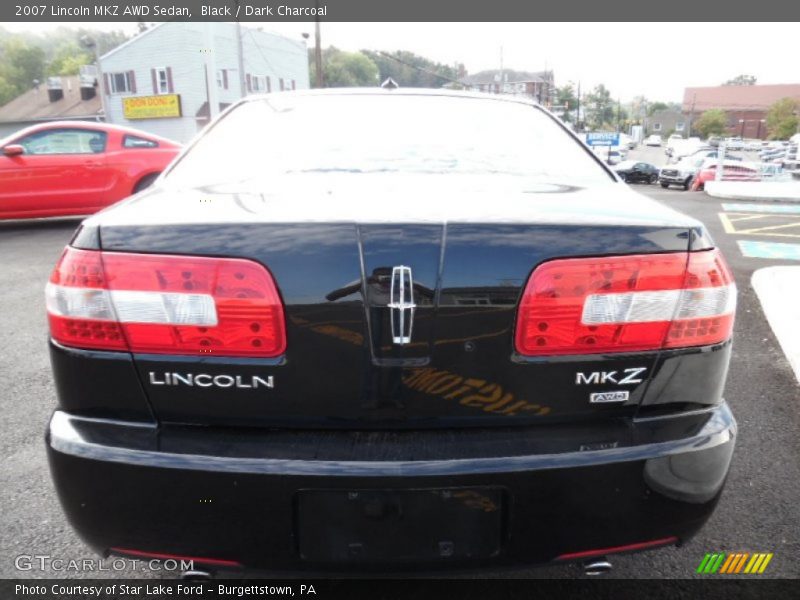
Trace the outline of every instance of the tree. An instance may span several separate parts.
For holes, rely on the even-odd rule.
[[[727,115],[722,109],[712,109],[704,112],[696,122],[692,125],[693,129],[699,132],[705,137],[712,135],[719,135],[725,132],[727,128]]]
[[[562,120],[570,123],[573,119],[573,110],[577,110],[577,97],[572,81],[562,86],[556,88],[555,98],[554,103],[559,110],[564,110]]]
[[[83,49],[75,42],[69,42],[63,44],[58,50],[53,58],[47,66],[47,74],[60,76],[75,75],[79,73],[79,70],[82,65],[90,64],[94,61],[94,57],[87,51]]]
[[[372,60],[361,52],[346,52],[332,46],[322,50],[323,82],[326,87],[343,87],[374,86],[378,85],[378,68]],[[311,81],[316,81],[316,66],[313,57],[314,48],[310,48],[309,52],[311,75]]]
[[[31,88],[34,80],[42,81],[45,75],[72,75],[78,73],[80,66],[94,61],[93,53],[82,45],[81,40],[84,36],[91,38],[95,43],[98,54],[102,55],[127,40],[128,36],[121,31],[102,31],[61,27],[43,34],[35,34],[28,32],[12,33],[0,26],[0,105],[4,104]]]
[[[736,77],[725,82],[721,85],[730,86],[755,85],[757,81],[756,77],[752,75],[741,74]]]
[[[0,51],[0,75],[5,79],[7,83],[15,87],[19,94],[33,86],[33,80],[43,78],[45,69],[45,53],[41,48],[30,45],[19,38],[13,38],[4,43]]]
[[[584,103],[588,124],[592,129],[599,130],[605,129],[610,130],[614,129],[612,124],[615,123],[616,113],[616,103],[611,98],[611,93],[601,84],[594,88],[591,92],[586,95]]]
[[[399,50],[391,53],[373,50],[362,50],[361,52],[368,57],[376,64],[381,82],[390,77],[402,87],[425,87],[438,88],[445,84],[456,81],[465,75],[466,71],[463,64],[452,66],[438,63],[408,51]]]
[[[800,112],[800,101],[790,98],[783,98],[770,106],[766,119],[766,126],[770,139],[785,140],[798,132],[798,128]]]
[[[667,103],[659,101],[650,103],[647,108],[647,112],[648,116],[652,116],[656,111],[666,110],[670,108],[670,107]]]

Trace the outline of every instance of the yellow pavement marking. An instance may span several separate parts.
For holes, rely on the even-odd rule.
[[[732,235],[757,235],[773,237],[781,237],[800,238],[800,216],[790,215],[780,215],[780,218],[785,221],[788,218],[791,222],[759,227],[751,227],[747,229],[737,229],[735,223],[742,221],[750,221],[764,218],[765,217],[775,217],[775,214],[770,214],[758,213],[760,214],[737,213],[729,214],[720,212],[718,213],[725,232]],[[787,233],[775,231],[789,228],[787,229],[797,228],[797,232]]]

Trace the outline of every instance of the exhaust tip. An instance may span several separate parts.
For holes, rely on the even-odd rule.
[[[204,581],[212,579],[212,575],[209,571],[195,570],[188,570],[181,573],[181,579],[185,581]]]
[[[584,573],[588,576],[598,576],[603,575],[611,571],[613,567],[611,563],[604,557],[600,557],[583,563]]]

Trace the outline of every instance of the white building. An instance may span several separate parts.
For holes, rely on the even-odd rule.
[[[244,70],[244,87],[240,79],[236,23],[169,22],[156,25],[100,57],[104,108],[108,122],[131,126],[181,142],[189,141],[211,118],[240,98],[245,94],[309,88],[308,52],[305,42],[241,26],[241,39]]]

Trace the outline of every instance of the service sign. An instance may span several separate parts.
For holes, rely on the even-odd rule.
[[[586,143],[590,146],[614,146],[619,145],[619,133],[611,132],[595,132],[593,133],[587,133],[586,138]]]
[[[125,118],[131,120],[142,119],[172,118],[181,116],[180,94],[166,94],[162,95],[131,97],[123,97],[123,114]]]

